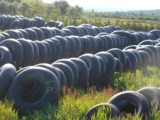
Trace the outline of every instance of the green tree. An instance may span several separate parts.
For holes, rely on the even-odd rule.
[[[80,17],[82,13],[82,8],[78,6],[74,7],[68,7],[66,14],[68,16],[71,18],[76,19],[80,18]]]
[[[56,8],[59,9],[60,9],[61,14],[64,15],[66,14],[68,6],[69,7],[70,6],[66,0],[58,0],[60,1],[56,1],[52,4],[55,5]]]

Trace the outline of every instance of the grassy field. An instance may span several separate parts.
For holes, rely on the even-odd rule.
[[[13,104],[6,101],[4,102],[0,102],[0,120],[20,120],[18,119],[25,120],[82,120],[84,115],[88,110],[90,108],[94,105],[101,103],[107,102],[112,96],[118,92],[125,90],[137,90],[143,87],[148,86],[155,86],[159,87],[160,85],[160,68],[156,67],[147,67],[147,69],[137,70],[136,73],[122,73],[121,75],[117,73],[114,73],[112,77],[112,81],[114,85],[115,86],[111,85],[113,87],[98,89],[95,88],[97,87],[91,87],[86,90],[72,90],[72,91],[69,89],[67,94],[62,97],[57,105],[48,104],[41,110],[30,113],[28,115],[19,117],[17,111],[13,109]],[[154,112],[154,108],[148,119],[149,120],[159,120],[160,117],[160,113],[155,111]],[[127,117],[121,116],[117,119],[122,120],[138,120],[142,119],[135,116],[127,115]],[[93,120],[107,119],[104,113],[102,112],[99,112],[97,119],[94,115]]]

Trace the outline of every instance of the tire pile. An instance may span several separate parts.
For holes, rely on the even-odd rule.
[[[39,41],[46,39],[51,38],[55,36],[68,36],[72,35],[81,36],[89,35],[94,36],[100,33],[101,34],[105,34],[110,33],[116,30],[121,30],[121,28],[117,26],[112,26],[98,27],[86,25],[82,25],[78,26],[68,26],[65,28],[64,28],[61,30],[55,27],[32,27],[24,29],[10,29],[0,34],[0,41],[2,41],[9,38],[16,38],[14,39],[23,38],[33,40],[41,40]]]
[[[101,103],[94,106],[88,110],[84,116],[83,120],[91,120],[93,116],[96,116],[98,112],[98,110],[103,109],[103,111],[105,111],[108,116],[108,120],[111,117],[115,119],[121,115],[124,115],[129,113],[138,117],[140,116],[143,119],[141,120],[146,120],[149,115],[152,111],[152,108],[156,109],[154,110],[159,110],[160,106],[160,100],[159,102],[160,94],[160,89],[156,87],[150,86],[141,89],[137,91],[127,91],[121,92],[117,94],[112,97],[105,103]],[[108,112],[107,110],[108,108]]]
[[[82,36],[77,36],[73,35],[67,36],[63,36],[57,35],[59,36],[52,37],[52,32],[47,30],[49,30],[49,29],[43,27],[39,28],[32,28],[26,29],[26,35],[34,36],[36,38],[34,39],[38,39],[32,30],[34,29],[40,32],[38,37],[43,39],[40,41],[38,40],[32,40],[21,38],[24,34],[20,37],[18,33],[17,31],[17,33],[12,30],[8,30],[6,33],[10,34],[10,36],[16,36],[17,39],[9,38],[1,41],[0,44],[0,53],[1,57],[0,64],[1,66],[6,63],[12,63],[16,68],[23,67],[36,64],[39,63],[45,62],[46,63],[51,63],[57,60],[62,58],[77,57],[85,53],[90,53],[94,54],[101,51],[105,51],[110,49],[113,48],[117,48],[122,49],[130,45],[134,45],[138,44],[142,42],[142,44],[145,39],[150,39],[151,43],[154,39],[155,44],[159,42],[157,39],[160,32],[157,30],[151,31],[147,33],[137,32],[132,32],[132,33],[125,31],[121,30],[115,31],[110,34],[101,34],[101,33],[95,36],[88,35]],[[51,29],[55,31],[55,28]],[[46,34],[41,34],[41,33],[45,33]]]
[[[59,29],[61,29],[65,26],[64,25],[61,21],[55,21],[51,20],[47,22],[42,18],[40,17],[35,17],[30,19],[25,17],[21,15],[20,16],[16,15],[18,16],[4,15],[0,15],[0,30],[15,29],[21,29],[33,27],[55,27]]]
[[[84,24],[79,26],[67,26],[61,30],[53,27],[33,27],[25,29],[10,29],[0,34],[0,52],[1,60],[0,58],[1,72],[1,83],[5,83],[0,85],[0,98],[3,99],[6,95],[9,100],[15,101],[14,106],[21,112],[27,112],[36,110],[41,108],[48,103],[57,103],[62,95],[62,86],[73,87],[86,87],[89,85],[94,85],[105,82],[102,78],[105,76],[110,76],[114,72],[119,72],[134,71],[148,65],[160,65],[160,45],[159,41],[160,35],[160,30],[153,30],[147,33],[145,32],[125,31],[117,26],[109,26],[101,27],[91,26],[87,24]],[[15,69],[20,67],[24,67],[19,70]],[[133,93],[133,95],[137,93]]]
[[[50,102],[53,103],[57,103],[61,95],[63,86],[72,87],[87,87],[89,83],[89,85],[95,85],[100,82],[106,82],[101,80],[102,77],[107,75],[108,76],[115,72],[136,71],[134,70],[139,69],[148,65],[159,65],[160,54],[160,50],[159,43],[154,46],[152,45],[142,45],[146,42],[144,41],[137,45],[135,49],[130,49],[129,47],[122,50],[118,48],[113,48],[106,51],[99,52],[95,54],[88,53],[82,55],[77,58],[60,59],[56,61],[51,64],[44,63],[40,63],[33,66],[28,66],[21,69],[12,75],[12,79],[9,80],[11,81],[5,88],[6,90],[1,91],[7,91],[3,94],[11,100],[15,101],[15,107],[21,111],[27,112],[30,111],[41,108],[46,104]],[[5,68],[6,63],[1,69]]]

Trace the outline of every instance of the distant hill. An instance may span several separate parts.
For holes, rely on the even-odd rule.
[[[160,17],[160,9],[155,9],[157,10],[143,10],[129,11],[125,11],[127,12],[137,14],[148,15],[153,16],[151,15]]]
[[[160,18],[160,9],[152,10],[135,10],[123,9],[119,9],[105,8],[88,8],[83,10],[86,12],[90,12],[94,10],[96,12],[127,12],[137,14],[152,15],[159,16]]]
[[[133,10],[123,9],[119,9],[105,8],[97,8],[91,9],[87,8],[89,9],[84,9],[85,12],[92,12],[90,11],[99,12],[108,13],[115,14],[113,13],[127,14],[132,14],[141,15],[156,16],[159,18],[160,18],[160,9],[150,10]]]

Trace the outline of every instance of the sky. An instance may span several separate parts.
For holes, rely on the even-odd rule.
[[[98,8],[105,8],[117,10],[147,10],[156,9],[160,9],[159,0],[67,0],[68,3],[72,6],[79,5],[80,7],[93,9]],[[42,0],[46,3],[51,3],[55,1],[56,0]]]

